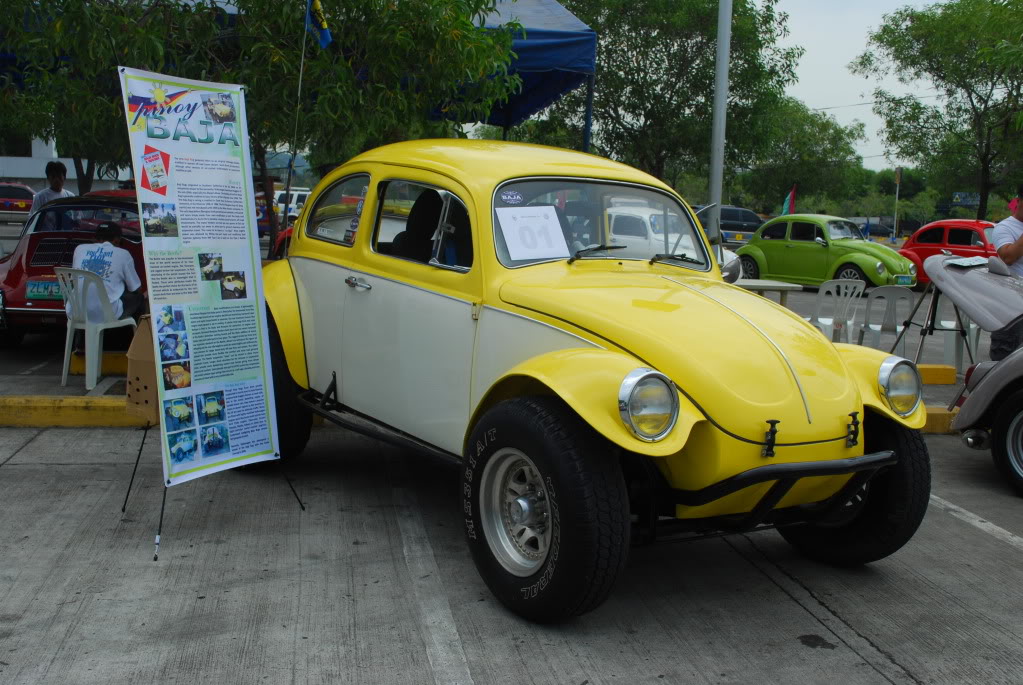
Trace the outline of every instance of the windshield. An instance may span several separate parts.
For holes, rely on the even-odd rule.
[[[832,240],[845,239],[856,239],[863,240],[864,238],[858,227],[853,223],[849,221],[829,221],[827,225],[829,238]]]
[[[494,201],[494,224],[495,246],[500,263],[508,267],[519,267],[541,262],[572,258],[581,251],[579,259],[612,259],[649,260],[656,255],[673,255],[660,260],[671,264],[697,270],[708,270],[711,263],[702,239],[686,210],[672,196],[647,188],[575,179],[546,179],[509,182],[496,191]]]

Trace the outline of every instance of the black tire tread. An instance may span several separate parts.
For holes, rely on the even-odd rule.
[[[268,311],[268,332],[272,373],[273,379],[278,432],[278,445],[282,459],[297,457],[305,448],[310,438],[312,421],[312,416],[310,411],[298,403],[297,398],[300,389],[288,370],[283,348],[275,321]]]
[[[1015,416],[1023,410],[1023,390],[1018,390],[1006,398],[995,413],[991,424],[992,432],[991,454],[994,464],[1016,493],[1023,496],[1023,477],[1013,467],[1006,448],[1007,430],[1008,425]]]

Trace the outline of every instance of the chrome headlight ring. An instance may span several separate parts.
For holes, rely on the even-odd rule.
[[[647,442],[656,442],[667,436],[675,426],[679,413],[679,403],[678,394],[671,380],[662,373],[647,367],[640,367],[628,373],[621,383],[618,396],[618,406],[623,422],[638,439]],[[667,410],[668,417],[657,430],[652,432],[642,430],[638,424],[638,420],[643,418],[642,412],[635,412],[637,402],[641,405],[645,399],[636,397],[637,392],[652,393],[646,400],[663,403],[663,408]],[[657,394],[663,392],[662,396],[658,398]]]
[[[909,269],[908,273],[912,276],[917,276],[917,265],[916,267],[915,263],[911,263],[909,267]]]
[[[876,265],[876,270],[879,276],[880,275],[884,275],[886,268],[882,261],[878,261]]]
[[[881,393],[889,407],[899,416],[906,417],[913,413],[919,406],[922,400],[922,383],[916,365],[908,360],[897,356],[890,356],[881,364],[878,374],[878,385]]]

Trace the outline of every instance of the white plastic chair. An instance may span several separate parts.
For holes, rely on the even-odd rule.
[[[944,347],[943,364],[955,366],[957,372],[962,372],[964,364],[964,347],[962,335],[955,329],[959,328],[951,300],[946,297],[942,297],[939,303],[939,309],[935,326],[935,333],[944,333]],[[978,324],[970,320],[960,309],[959,315],[963,325],[966,329],[968,341],[975,361],[979,360],[978,350],[981,330]]]
[[[847,279],[832,279],[821,284],[818,291],[813,315],[805,319],[819,330],[833,342],[851,342],[851,333],[856,315],[857,303],[864,290],[864,284],[861,280]],[[822,316],[828,312],[832,316]]]
[[[66,387],[75,331],[81,329],[85,330],[85,355],[86,375],[85,386],[87,390],[92,390],[97,384],[102,369],[102,343],[103,333],[106,329],[127,326],[136,327],[134,319],[130,317],[119,319],[115,318],[113,308],[108,299],[103,280],[96,274],[87,270],[59,267],[55,269],[65,301],[71,303],[68,323],[61,385]],[[97,312],[102,316],[97,320],[90,320],[90,303],[98,303],[99,307],[92,306],[93,319],[97,319]]]
[[[903,324],[913,306],[913,293],[911,289],[903,286],[882,286],[874,288],[868,295],[863,322],[858,325],[858,344],[863,345],[866,337],[870,335],[870,346],[880,349],[882,333],[891,333],[898,336],[904,328]],[[906,357],[906,336],[903,335],[896,352],[901,356]],[[883,308],[879,313],[879,318],[875,319],[874,314],[875,302],[880,307],[883,300]]]

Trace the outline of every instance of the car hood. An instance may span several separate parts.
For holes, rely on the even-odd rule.
[[[548,273],[518,277],[502,285],[499,296],[507,303],[538,312],[589,331],[669,376],[706,416],[726,430],[748,439],[762,441],[769,419],[779,419],[779,441],[812,440],[844,434],[849,412],[861,410],[859,392],[837,350],[823,335],[792,312],[756,294],[711,278],[661,273],[580,273],[571,271],[557,278]]]
[[[870,241],[862,240],[840,240],[833,243],[834,245],[849,248],[872,256],[889,264],[894,263],[908,267],[910,261],[896,250],[888,246]]]

